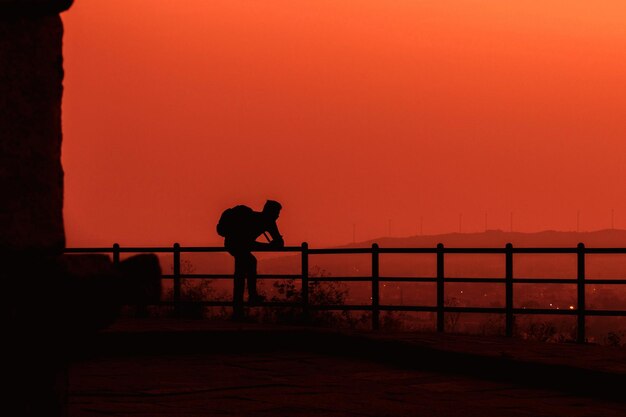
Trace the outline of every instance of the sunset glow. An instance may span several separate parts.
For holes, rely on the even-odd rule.
[[[169,244],[212,245],[222,242],[214,229],[222,209],[241,203],[260,209],[267,198],[280,201],[284,208],[279,224],[287,244],[335,245],[377,237],[500,229],[521,231],[626,228],[626,54],[626,4],[622,1],[535,1],[467,0],[423,1],[189,0],[182,2],[163,0],[84,0],[62,15],[65,26],[65,89],[63,107],[65,190],[65,217],[68,246]]]

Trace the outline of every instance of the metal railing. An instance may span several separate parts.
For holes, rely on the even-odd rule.
[[[441,243],[435,248],[382,248],[375,244],[367,248],[335,248],[317,249],[309,248],[307,242],[301,245],[269,250],[262,250],[257,252],[301,253],[301,274],[260,274],[257,279],[301,279],[301,303],[277,302],[265,302],[260,305],[272,307],[289,306],[302,308],[305,317],[310,310],[358,310],[371,312],[371,326],[375,330],[380,328],[380,311],[435,312],[437,332],[444,332],[446,313],[504,314],[505,318],[505,335],[511,337],[513,333],[515,315],[567,315],[577,317],[577,343],[585,342],[585,322],[587,316],[626,316],[626,310],[588,309],[585,303],[585,287],[590,284],[626,284],[626,279],[590,279],[585,276],[585,257],[590,254],[626,254],[626,248],[587,248],[581,243],[574,248],[514,248],[511,243],[502,248],[447,248]],[[171,304],[178,308],[185,303],[181,298],[181,280],[185,278],[206,279],[233,279],[233,274],[186,274],[181,272],[180,253],[204,253],[227,252],[223,247],[182,247],[177,243],[170,247],[121,247],[116,243],[112,247],[90,248],[67,248],[64,253],[112,253],[113,262],[118,264],[122,253],[172,253],[173,274],[163,274],[162,279],[173,279],[173,301],[161,304]],[[515,284],[573,284],[577,286],[577,300],[575,308],[566,309],[514,308],[514,288]],[[577,278],[517,278],[513,276],[514,254],[575,254],[577,261]],[[371,282],[371,303],[367,305],[317,305],[309,303],[309,283],[315,281],[352,282]],[[446,254],[499,254],[505,257],[505,276],[501,278],[462,278],[445,276],[444,261]],[[504,284],[505,307],[466,307],[445,305],[445,283],[475,283]],[[337,255],[371,254],[371,276],[309,277],[309,255]],[[436,254],[436,277],[400,277],[380,276],[380,254]],[[436,305],[432,306],[380,304],[380,286],[381,282],[393,282],[436,283]],[[232,306],[232,301],[202,301],[197,303],[208,306]]]

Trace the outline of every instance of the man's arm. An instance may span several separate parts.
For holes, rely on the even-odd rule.
[[[256,241],[252,242],[252,250],[259,250],[275,248],[280,248],[284,247],[284,241],[278,230],[277,226],[275,223],[269,227],[267,231],[270,235],[272,239],[269,243],[261,242]]]
[[[272,241],[269,245],[276,247],[284,247],[284,242],[283,238],[278,229],[276,222],[274,222],[269,226],[267,231],[270,235],[272,239]]]

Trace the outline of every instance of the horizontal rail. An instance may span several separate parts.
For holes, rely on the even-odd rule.
[[[170,253],[174,251],[173,247],[120,247],[117,250],[121,253],[144,253],[148,252],[159,253]],[[179,246],[179,252],[184,253],[210,253],[219,252],[228,253],[227,249],[223,247],[187,247]],[[112,247],[79,248],[78,248],[72,247],[63,249],[65,253],[111,253],[116,250]],[[266,248],[255,249],[254,252],[300,252],[302,247],[296,246],[287,246],[282,248]]]
[[[626,284],[626,279],[597,279],[591,278],[585,280],[587,284],[594,284],[598,285],[605,284]]]

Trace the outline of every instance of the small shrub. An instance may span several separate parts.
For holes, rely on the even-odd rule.
[[[281,323],[295,323],[304,321],[301,305],[302,301],[302,291],[296,284],[296,279],[287,279],[274,282],[273,287],[275,295],[269,300],[273,302],[282,302],[295,303],[296,307],[282,307],[266,310],[265,320]],[[345,283],[329,281],[322,282],[313,280],[308,283],[309,305],[344,305],[349,294],[349,290]],[[339,326],[360,327],[368,319],[362,314],[356,315],[349,311],[343,311],[309,310],[308,324],[331,326]],[[314,266],[309,277],[331,277],[330,273],[324,269]]]
[[[624,336],[624,332],[616,332],[610,331],[604,339],[603,341],[605,345],[609,346],[618,347],[622,346],[622,341]]]
[[[457,312],[447,312],[444,319],[445,323],[445,330],[452,332],[456,331],[457,326],[460,318],[461,313]],[[457,307],[461,305],[461,303],[459,299],[455,297],[446,297],[443,304],[447,307]]]
[[[198,302],[223,298],[223,294],[218,292],[213,286],[213,280],[206,279],[180,278],[181,285],[180,296],[181,305],[178,313],[173,309],[168,310],[169,315],[177,315],[178,317],[202,319],[206,317],[209,309]],[[196,270],[191,261],[187,260],[181,260],[180,269],[181,274],[186,275],[194,274]],[[174,291],[172,287],[165,295],[166,299],[170,300],[174,300]],[[224,308],[220,308],[218,315],[224,315],[226,312]]]

